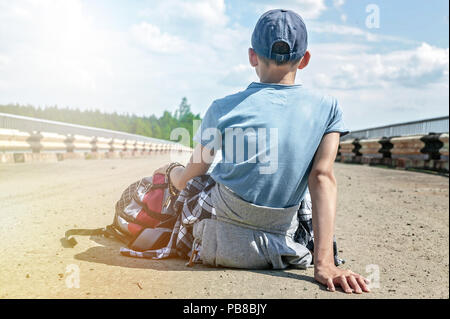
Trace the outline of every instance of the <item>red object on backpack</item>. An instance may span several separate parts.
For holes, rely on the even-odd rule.
[[[172,199],[168,190],[168,183],[165,175],[161,174],[156,174],[151,177],[146,177],[128,187],[123,193],[116,205],[116,212],[113,224],[114,228],[121,232],[131,242],[135,240],[146,228],[155,228],[162,223],[173,217],[176,213],[172,206],[174,199]]]

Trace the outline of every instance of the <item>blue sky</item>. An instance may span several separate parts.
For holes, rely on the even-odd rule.
[[[164,109],[174,110],[184,95],[188,98],[194,111],[203,114],[213,100],[243,89],[252,81],[257,81],[254,71],[247,63],[247,54],[252,30],[260,14],[271,8],[281,7],[295,10],[304,17],[308,27],[312,59],[309,67],[297,75],[297,82],[337,97],[344,111],[347,124],[352,129],[356,129],[444,115],[448,115],[449,50],[448,39],[448,0],[421,1],[413,0],[281,0],[277,1],[171,0],[159,1],[151,0],[0,0],[0,103],[19,103],[43,106],[54,105],[91,109],[96,108],[110,112],[162,115]],[[379,24],[374,27],[365,22],[374,11],[365,12],[369,5],[375,6],[379,14]]]

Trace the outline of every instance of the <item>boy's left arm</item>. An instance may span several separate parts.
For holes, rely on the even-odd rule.
[[[185,188],[188,181],[193,178],[199,176],[206,174],[208,170],[214,159],[214,152],[205,147],[200,144],[198,144],[194,149],[193,153],[186,167],[178,166],[172,169],[170,173],[170,177],[173,184],[179,191]],[[164,166],[157,169],[154,173],[166,174],[166,170],[170,163]]]
[[[349,270],[341,269],[335,266],[333,254],[333,239],[337,197],[337,187],[333,167],[339,144],[339,133],[334,132],[324,135],[324,136],[315,155],[310,175],[308,179],[308,183],[312,201],[312,210],[314,241],[314,276],[316,280],[325,285],[327,285],[330,291],[335,291],[335,285],[339,285],[345,292],[349,293],[356,292],[356,293],[369,292],[368,282],[364,277]]]

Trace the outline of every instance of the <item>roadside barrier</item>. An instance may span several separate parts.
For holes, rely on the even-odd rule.
[[[392,156],[391,151],[393,147],[393,145],[390,140],[390,138],[388,138],[384,137],[380,139],[379,142],[382,146],[380,150],[380,152],[382,155],[381,163],[390,165],[391,163]]]
[[[135,147],[136,141],[132,140],[126,140],[123,145],[124,145],[124,147],[123,151],[126,152],[131,152],[135,151]]]
[[[94,137],[94,138],[91,143],[92,145],[92,152],[94,153],[98,153],[109,152],[111,148],[110,144],[112,140],[111,138],[98,137]]]
[[[443,144],[443,145],[440,150],[440,155],[448,160],[449,158],[449,134],[447,133],[440,135],[439,139]]]
[[[76,153],[81,152],[91,152],[92,150],[92,142],[94,138],[92,137],[85,136],[81,135],[69,135],[65,141],[65,142],[67,146],[67,152],[71,153],[76,152]]]
[[[146,155],[161,154],[171,152],[192,152],[192,149],[175,143],[153,143],[147,141],[115,138],[111,138],[73,134],[66,135],[48,132],[34,132],[30,133],[12,129],[6,129],[0,128],[0,163],[19,163],[32,161],[53,162],[71,159],[93,159],[133,157]]]
[[[57,161],[74,158],[96,159],[159,154],[170,152],[192,152],[192,148],[177,143],[120,132],[83,126],[0,113],[0,163],[36,161]],[[372,165],[381,164],[393,167],[425,169],[449,173],[449,136],[448,132],[437,134],[433,133],[402,136],[372,137],[379,131],[374,130],[361,132],[361,137],[355,138],[347,136],[340,143],[336,157],[337,161],[347,163],[359,163]],[[439,129],[443,131],[446,127],[440,119]],[[428,131],[426,123],[420,123]],[[383,128],[383,132],[387,132],[387,128]],[[48,129],[53,131],[44,131]]]
[[[425,143],[425,147],[420,151],[423,153],[428,155],[427,159],[432,160],[439,160],[441,156],[440,151],[440,150],[443,146],[443,142],[441,141],[440,140],[440,134],[436,134],[432,133],[424,136],[420,139]]]
[[[152,155],[163,152],[192,152],[192,148],[183,146],[175,142],[117,131],[86,126],[10,114],[0,113],[0,163],[35,161],[55,161],[74,158],[96,159],[146,155]]]
[[[30,134],[25,132],[21,132],[17,130],[7,129],[0,129],[0,163],[15,162],[15,158],[22,157],[24,156],[20,156],[21,152],[31,151],[30,144],[26,141],[30,138]],[[18,153],[19,155],[14,155]]]
[[[38,153],[55,152],[62,153],[67,151],[67,146],[65,142],[67,139],[67,137],[63,135],[55,133],[41,132],[34,132],[27,141],[31,144],[30,145],[33,153]]]
[[[349,139],[351,140],[342,141],[340,144],[340,161],[346,163],[361,163],[362,155],[359,151],[361,149],[361,145],[359,143],[359,139]]]
[[[30,144],[26,141],[30,138],[30,134],[25,132],[21,132],[17,130],[5,129],[0,129],[0,151],[26,151],[30,149]]]
[[[136,141],[135,146],[134,156],[135,155],[142,155],[144,154],[145,146],[145,142],[140,141]]]
[[[439,139],[443,144],[439,152],[441,156],[441,165],[440,169],[448,172],[449,170],[449,135],[450,134],[446,133],[440,135]]]
[[[424,136],[417,136],[395,137],[390,140],[393,145],[393,149],[391,150],[392,158],[416,158],[425,159],[427,158],[426,154],[422,154],[421,150],[425,148],[425,144],[422,140]]]
[[[338,154],[336,161],[347,163],[359,163],[373,165],[382,164],[392,167],[408,169],[413,168],[431,170],[448,173],[449,169],[448,144],[448,133],[440,134],[431,133],[426,135],[418,135],[364,139],[349,139],[340,142]]]
[[[381,163],[381,159],[383,158],[383,154],[380,152],[382,148],[382,144],[380,143],[379,139],[368,139],[366,140],[360,140],[359,143],[361,147],[359,151],[362,155],[362,159],[361,162],[365,164],[372,164]]]
[[[339,149],[340,157],[340,161],[343,162],[351,162],[354,160],[354,156],[355,154],[353,153],[354,147],[353,143],[354,139],[349,140],[345,141],[344,141],[340,143],[340,151]]]

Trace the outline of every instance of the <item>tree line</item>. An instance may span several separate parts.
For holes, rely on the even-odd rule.
[[[192,147],[193,123],[194,120],[200,120],[200,114],[192,114],[191,107],[186,97],[183,97],[181,103],[173,113],[166,110],[160,118],[154,115],[146,116],[139,116],[132,114],[105,113],[98,110],[83,110],[68,108],[60,108],[56,106],[42,108],[29,105],[10,104],[4,105],[0,105],[0,112],[69,123],[88,126],[119,131],[161,139],[170,140],[170,134],[173,129],[181,127],[187,129],[191,135],[191,145]]]

